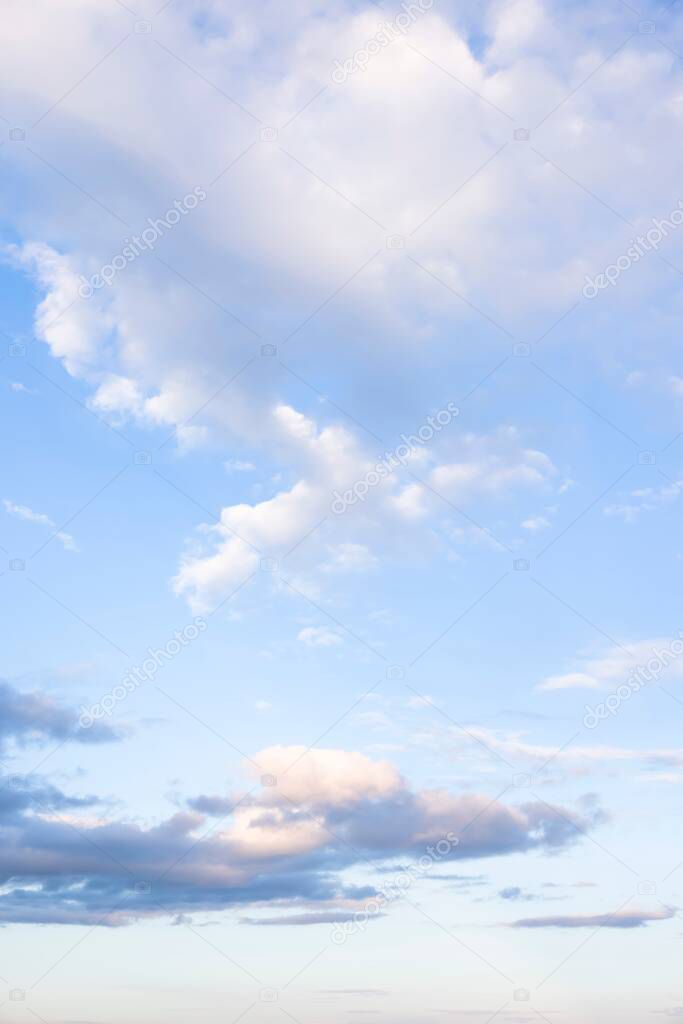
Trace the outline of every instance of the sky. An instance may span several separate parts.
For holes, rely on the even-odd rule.
[[[187,1019],[208,1024],[341,1024],[378,1019],[397,1024],[631,1023],[682,1015],[683,853],[676,833],[681,814],[683,377],[681,354],[683,13],[674,3],[409,0],[297,0],[247,5],[225,0],[4,0],[0,91],[0,393],[2,397],[0,771],[0,1011],[7,1024],[160,1024]]]

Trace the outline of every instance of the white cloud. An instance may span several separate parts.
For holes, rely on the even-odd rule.
[[[537,532],[550,527],[550,521],[544,516],[533,516],[535,517],[530,517],[522,521],[521,526],[524,529],[531,532]]]
[[[125,417],[130,416],[138,416],[142,414],[144,403],[143,395],[139,385],[135,380],[114,374],[109,374],[99,385],[91,401],[92,407],[102,413]]]
[[[494,730],[477,726],[468,726],[467,730],[469,737],[517,764],[528,763],[538,771],[548,765],[549,772],[560,765],[576,775],[588,774],[590,770],[622,763],[634,763],[644,779],[650,777],[654,781],[681,781],[683,777],[683,748],[637,748],[615,747],[603,745],[587,746],[573,743],[565,745],[539,744],[528,741],[521,732]],[[453,729],[451,733],[459,748],[469,741]],[[670,777],[665,779],[659,777],[662,770],[669,770]]]
[[[346,542],[335,546],[330,549],[331,558],[323,567],[329,571],[340,571],[344,572],[361,571],[367,571],[377,567],[379,561],[366,545],[352,542]]]
[[[662,668],[657,670],[659,675],[683,676],[683,660],[671,651],[672,639],[660,637],[611,647],[598,656],[588,656],[580,659],[577,668],[568,672],[547,677],[539,685],[538,689],[549,691],[576,688],[582,688],[602,690],[614,687],[626,682],[640,667],[645,667],[654,660],[662,663]]]
[[[253,757],[261,772],[273,775],[288,798],[303,806],[326,804],[334,807],[360,803],[367,800],[392,797],[403,789],[406,784],[395,767],[386,761],[375,761],[358,752],[339,749],[322,749],[299,746],[274,746],[261,751]],[[272,798],[278,799],[277,787]]]
[[[450,16],[434,7],[402,39],[384,49],[364,72],[337,86],[330,79],[334,58],[349,55],[376,32],[376,12],[342,2],[322,10],[303,0],[289,6],[286,27],[274,35],[263,28],[278,11],[270,3],[235,18],[229,0],[212,5],[211,31],[199,26],[184,4],[170,4],[151,40],[131,34],[127,11],[81,1],[35,0],[29,18],[20,0],[7,0],[6,47],[0,82],[9,109],[25,110],[27,122],[44,115],[40,140],[57,172],[36,158],[17,185],[15,230],[23,241],[9,251],[12,259],[33,275],[44,296],[36,312],[36,334],[91,393],[91,405],[104,415],[171,429],[184,450],[218,437],[255,460],[265,450],[282,460],[288,483],[267,500],[225,507],[219,523],[203,531],[203,544],[188,545],[172,584],[199,611],[221,601],[258,570],[261,558],[282,558],[329,514],[329,492],[363,478],[377,453],[348,428],[320,426],[292,406],[258,347],[279,323],[292,330],[303,357],[320,344],[298,328],[315,311],[341,319],[352,347],[358,344],[348,322],[358,315],[371,328],[378,350],[375,384],[383,380],[385,358],[397,359],[397,336],[411,360],[441,317],[496,332],[516,318],[552,314],[576,301],[586,272],[605,266],[662,199],[679,188],[673,161],[658,161],[652,140],[677,138],[683,72],[665,48],[646,51],[633,43],[610,57],[623,22],[616,8],[588,32],[582,17],[565,12],[561,38],[549,7],[540,0],[503,0],[481,14]],[[362,545],[377,559],[382,543],[408,551],[407,529],[426,524],[436,532],[437,491],[452,503],[506,497],[515,487],[547,487],[557,475],[550,458],[509,427],[422,460],[423,483],[401,477],[387,481],[339,530],[338,543]],[[164,253],[145,254],[90,299],[79,298],[80,275],[95,273],[121,250],[122,241],[178,199],[178,182],[206,186],[207,200],[163,241]],[[297,552],[309,587],[330,539],[325,526]],[[513,125],[535,123],[557,107],[532,146],[513,141]],[[606,196],[635,226],[623,225],[597,205],[590,192]],[[73,70],[97,66],[87,83],[72,90]],[[100,65],[102,38],[122,45]],[[388,234],[410,238],[404,250],[387,248]],[[262,124],[281,126],[276,139],[263,138]],[[226,463],[234,473],[246,471],[247,459]],[[196,136],[197,108],[208,130]],[[443,125],[456,123],[458,136],[444,135]],[[482,37],[487,44],[473,49],[467,39]],[[591,88],[572,90],[591,74]],[[62,217],[55,227],[56,188]],[[343,305],[331,300],[344,284]]]
[[[48,516],[42,513],[37,513],[27,506],[17,504],[8,499],[3,499],[3,506],[8,514],[26,521],[48,526],[53,528],[54,524]]]
[[[65,550],[76,551],[77,547],[72,536],[62,531],[56,530],[56,525],[50,517],[43,513],[36,512],[29,507],[15,503],[8,499],[3,499],[3,505],[7,514],[19,519],[39,525],[44,526],[56,531],[54,535],[62,544]]]
[[[14,251],[49,293],[38,311],[38,332],[71,372],[99,386],[98,375],[114,374],[132,384],[119,390],[120,415],[142,410],[154,422],[179,426],[242,364],[242,328],[227,315],[213,321],[205,299],[153,258],[144,258],[91,300],[76,300],[80,273],[93,274],[121,248],[121,237],[170,205],[178,182],[206,183],[243,154],[181,228],[191,281],[237,315],[255,289],[242,272],[227,275],[217,268],[255,263],[274,303],[315,309],[376,252],[380,254],[345,292],[345,302],[419,339],[422,307],[471,317],[469,308],[399,252],[386,251],[387,234],[414,232],[409,254],[475,305],[507,321],[513,312],[570,305],[580,290],[585,271],[602,268],[633,229],[601,214],[596,202],[566,175],[623,209],[637,227],[678,184],[671,162],[658,161],[652,139],[675,138],[683,73],[672,54],[632,43],[613,53],[626,13],[615,8],[588,31],[581,13],[564,12],[561,37],[555,16],[541,0],[505,0],[478,14],[449,19],[436,5],[411,28],[410,37],[385,48],[363,73],[338,86],[331,82],[332,65],[376,33],[377,12],[341,2],[323,11],[303,2],[290,5],[287,26],[276,34],[265,31],[271,5],[235,19],[229,0],[212,5],[211,33],[198,25],[184,5],[169,5],[157,30],[167,54],[132,34],[85,84],[71,90],[76,70],[92,68],[102,58],[100,40],[122,41],[129,30],[129,14],[86,2],[35,0],[29,18],[20,0],[9,0],[4,22],[8,55],[0,74],[8,109],[24,110],[27,121],[43,116],[59,95],[69,94],[41,123],[41,140],[59,172],[92,185],[95,199],[61,179],[65,230],[55,230],[52,197],[37,186],[55,187],[55,172],[36,160],[25,177],[34,198],[28,219],[17,202],[17,224],[29,245]],[[242,418],[257,420],[240,396],[244,379],[206,409],[205,419],[233,427]],[[532,147],[512,142],[513,124],[533,124],[557,107]],[[244,109],[269,124],[288,125],[269,143]],[[205,329],[201,361],[189,343],[200,321]],[[189,147],[199,107],[209,129]],[[91,164],[81,158],[83,131],[92,142]],[[114,411],[116,392],[109,386],[99,399]],[[469,36],[487,38],[484,49],[470,49]],[[457,136],[444,135],[443,124],[458,123]],[[173,57],[202,70],[203,81]],[[455,183],[466,183],[462,195],[452,196]],[[115,90],[125,75],[126,96]],[[544,161],[544,150],[562,170]],[[589,75],[591,87],[575,89]]]
[[[103,347],[106,336],[113,325],[112,319],[94,306],[80,300],[78,295],[79,279],[70,259],[44,243],[29,242],[21,246],[6,247],[6,256],[16,265],[30,271],[45,294],[35,313],[35,334],[48,344],[54,357],[63,360],[66,369],[74,376],[86,376],[100,366],[105,353]]]
[[[220,523],[204,527],[205,544],[187,551],[173,584],[176,593],[186,597],[195,611],[206,611],[256,572],[264,557],[282,560],[292,552],[305,560],[306,572],[300,584],[308,592],[317,592],[319,585],[311,575],[338,570],[369,570],[378,563],[378,553],[361,539],[370,536],[377,548],[388,538],[400,539],[416,520],[444,514],[443,497],[465,504],[480,498],[498,500],[520,487],[545,487],[556,472],[551,460],[543,452],[523,447],[518,429],[508,427],[483,436],[468,434],[443,445],[456,450],[458,461],[437,464],[429,476],[430,486],[405,482],[405,471],[399,467],[350,503],[342,515],[330,515],[335,494],[356,494],[354,488],[371,474],[378,460],[349,430],[338,425],[319,427],[315,421],[290,406],[278,404],[267,419],[276,444],[303,475],[292,487],[254,505],[243,503],[222,509]],[[325,538],[333,530],[341,539],[331,549]],[[291,580],[291,562],[286,563]]]
[[[507,426],[486,437],[480,437],[470,434],[463,439],[463,458],[456,462],[439,465],[432,471],[430,479],[434,487],[457,500],[462,500],[474,494],[496,494],[521,486],[538,485],[548,483],[556,471],[551,459],[542,451],[521,447],[519,430]]]
[[[299,633],[297,639],[309,647],[324,647],[339,646],[343,641],[341,636],[337,633],[325,627],[305,627]]]
[[[676,501],[680,496],[683,490],[683,479],[679,479],[655,488],[651,487],[635,489],[629,493],[630,501],[611,504],[604,507],[603,512],[606,516],[622,518],[627,523],[634,523],[643,512],[650,512]]]

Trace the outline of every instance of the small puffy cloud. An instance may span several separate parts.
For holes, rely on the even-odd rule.
[[[569,672],[565,674],[547,677],[539,686],[539,689],[548,691],[573,688],[598,689],[600,685],[593,675],[583,672]]]
[[[331,647],[341,645],[343,641],[341,636],[337,633],[325,627],[304,627],[298,634],[297,639],[308,647]]]
[[[677,500],[683,492],[683,479],[677,479],[658,487],[641,488],[631,491],[626,500],[606,505],[603,510],[603,514],[609,517],[621,518],[625,522],[630,524],[636,522],[643,513],[654,511]]]
[[[342,806],[390,796],[399,792],[405,784],[395,767],[386,761],[375,761],[360,753],[337,749],[311,749],[304,747],[274,746],[259,752],[254,759],[265,773],[273,775],[292,801],[307,806],[324,804]]]
[[[524,529],[530,532],[537,532],[550,527],[550,521],[544,516],[540,516],[531,517],[522,521],[521,526]]]
[[[498,896],[505,901],[515,901],[528,902],[537,898],[531,893],[525,892],[521,887],[515,886],[509,886],[498,891]]]

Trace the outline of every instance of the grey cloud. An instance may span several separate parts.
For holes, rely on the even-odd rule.
[[[35,742],[56,741],[70,741],[82,743],[96,743],[113,741],[119,737],[115,730],[104,723],[95,723],[91,729],[84,729],[80,726],[77,712],[61,704],[46,694],[36,691],[22,692],[4,680],[0,680],[0,750],[11,741],[24,745]]]
[[[357,914],[353,912],[339,911],[320,911],[279,917],[257,918],[242,918],[240,923],[258,926],[300,926],[320,924],[346,923],[356,920]],[[373,915],[374,918],[387,916],[381,912]]]
[[[191,809],[210,816],[221,817],[231,812],[240,798],[231,799],[226,797],[201,795],[187,801],[188,805]]]
[[[456,795],[444,790],[414,790],[388,765],[345,751],[316,751],[322,772],[290,774],[290,795],[280,786],[226,796],[196,795],[187,807],[151,828],[123,820],[94,820],[82,812],[99,801],[93,796],[70,796],[39,778],[12,777],[0,791],[0,923],[25,922],[100,924],[115,927],[144,917],[174,917],[218,910],[277,906],[291,911],[306,905],[306,913],[291,913],[289,917],[249,918],[249,924],[266,925],[338,923],[349,920],[348,903],[377,895],[373,885],[343,885],[340,873],[355,865],[383,867],[390,861],[411,862],[427,854],[442,872],[454,861],[567,847],[598,821],[595,808],[574,811],[540,802],[509,807],[484,795]],[[49,700],[4,686],[0,692],[8,712],[3,735],[81,739],[74,714]],[[221,829],[207,829],[207,816],[223,818]],[[278,747],[259,756],[284,756]]]
[[[618,911],[611,914],[577,915],[563,915],[522,919],[512,923],[512,927],[534,928],[553,927],[564,928],[605,927],[627,929],[642,927],[651,922],[670,919],[675,916],[676,908],[665,907],[658,911]]]
[[[499,890],[498,895],[501,899],[509,901],[531,901],[537,899],[537,898],[534,894],[526,892],[521,888],[516,886],[510,886]]]
[[[376,893],[372,886],[344,888],[339,881],[339,872],[350,866],[410,851],[416,858],[451,827],[456,834],[489,799],[448,797],[434,821],[414,797],[397,817],[393,800],[380,799],[338,815],[338,808],[327,809],[331,825],[319,847],[277,854],[266,845],[255,852],[227,833],[209,835],[200,841],[207,818],[197,810],[180,811],[151,829],[123,821],[91,824],[64,814],[94,804],[94,797],[70,797],[48,784],[29,785],[20,779],[16,787],[0,790],[0,884],[6,888],[0,897],[0,923],[38,921],[118,926],[139,918],[302,901],[317,903],[366,898]],[[495,805],[472,828],[467,844],[453,849],[452,858],[471,858],[558,846],[554,816],[568,820],[573,812],[528,804],[525,810]],[[282,918],[254,919],[248,923],[263,925],[334,923],[350,919],[348,914],[326,910]],[[274,826],[277,831],[309,819],[291,807]],[[252,800],[252,808],[265,811],[266,822],[274,818],[274,808],[261,808]],[[566,844],[576,839],[576,829],[561,831]],[[591,823],[576,817],[575,828],[588,829]],[[377,827],[377,821],[388,823],[385,837]]]

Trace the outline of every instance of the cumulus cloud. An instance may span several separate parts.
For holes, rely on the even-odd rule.
[[[377,554],[362,540],[369,535],[375,544],[396,548],[411,535],[415,522],[429,516],[435,524],[446,506],[453,511],[478,499],[497,500],[521,487],[549,487],[556,471],[549,456],[524,446],[519,430],[510,426],[487,435],[468,434],[442,442],[456,459],[445,462],[436,451],[429,456],[433,464],[424,483],[406,483],[411,463],[393,468],[357,498],[358,484],[370,479],[378,459],[349,429],[336,425],[320,427],[312,418],[287,405],[277,405],[268,420],[274,437],[303,474],[292,487],[256,504],[241,503],[221,509],[220,523],[202,526],[203,541],[188,550],[172,583],[177,594],[186,598],[195,611],[206,611],[256,574],[264,556],[276,559],[276,565],[294,553],[307,576],[327,581],[343,572],[372,570],[378,562]],[[338,500],[348,503],[342,515],[331,514]],[[327,539],[332,530],[337,541],[331,545]]]
[[[0,794],[0,897],[0,920],[122,924],[140,917],[206,911],[279,902],[280,906],[307,903],[306,913],[349,911],[349,902],[373,895],[374,888],[346,886],[339,873],[355,864],[378,864],[398,856],[419,856],[449,835],[447,859],[458,860],[564,848],[595,822],[568,808],[537,803],[509,806],[482,794],[457,795],[444,790],[414,790],[389,762],[375,761],[355,751],[309,749],[302,747],[271,747],[254,755],[253,761],[276,783],[231,796],[197,796],[186,809],[148,829],[136,823],[87,817],[79,813],[94,804],[94,797],[71,798],[55,788],[22,780]],[[207,816],[221,819],[216,827],[207,829]],[[148,880],[149,886],[135,886],[135,881]]]
[[[42,296],[36,312],[36,335],[86,388],[99,415],[166,428],[185,449],[216,436],[234,441],[241,458],[227,462],[235,476],[266,450],[282,457],[292,481],[263,502],[227,504],[196,546],[189,546],[174,578],[174,589],[199,609],[221,600],[256,571],[261,556],[282,557],[328,514],[331,492],[362,477],[377,459],[363,429],[310,424],[287,392],[307,384],[307,360],[321,348],[310,323],[346,340],[350,383],[363,342],[357,323],[369,324],[377,346],[410,366],[417,348],[437,329],[426,321],[466,322],[462,346],[480,346],[480,332],[508,338],[510,318],[556,314],[576,301],[586,271],[604,266],[661,199],[679,187],[672,167],[656,158],[652,138],[675,138],[683,71],[665,47],[646,52],[634,42],[615,52],[614,35],[625,37],[627,11],[614,8],[588,31],[582,15],[563,11],[564,36],[557,46],[555,20],[542,0],[508,0],[472,14],[431,9],[411,28],[410,36],[382,49],[365,72],[335,84],[333,65],[376,33],[376,11],[340,0],[332,6],[292,3],[285,28],[271,2],[235,20],[232,0],[213,4],[210,32],[185,5],[170,4],[149,39],[130,32],[129,15],[122,7],[40,0],[29,18],[20,0],[10,0],[5,19],[9,57],[0,71],[7,107],[39,123],[22,177],[8,169],[13,196],[9,258],[34,277]],[[366,535],[435,520],[436,491],[452,504],[508,494],[513,487],[546,486],[555,473],[548,455],[492,427],[493,444],[472,439],[473,455],[444,450],[424,471],[424,481],[399,478],[378,491],[374,510],[339,529],[338,543],[364,545],[377,557]],[[82,296],[82,276],[91,277],[178,199],[178,182],[205,189],[208,198],[162,238],[158,251],[144,253],[88,299]],[[513,126],[543,121],[543,131],[530,147],[513,141]],[[594,201],[603,192],[634,223],[632,229]],[[284,338],[300,355],[303,369],[287,376]],[[369,372],[368,390],[382,384],[382,358]],[[208,130],[196,138],[196,110],[201,108]],[[94,71],[75,89],[70,70]],[[458,137],[444,137],[443,124],[458,123]],[[187,339],[202,337],[202,359]],[[386,243],[397,232],[405,245],[396,249]],[[111,54],[102,61],[102,40],[111,41]],[[264,30],[273,15],[280,32]],[[588,76],[591,88],[575,89]]]

